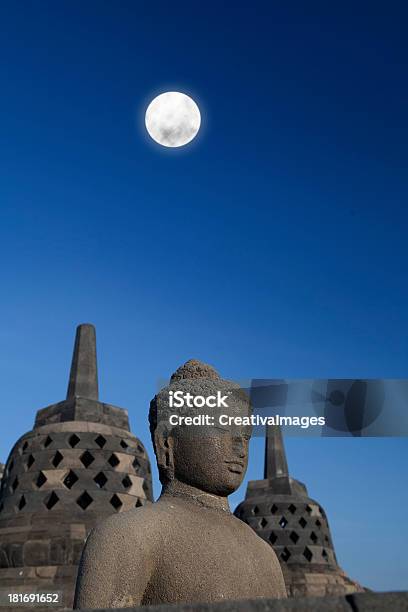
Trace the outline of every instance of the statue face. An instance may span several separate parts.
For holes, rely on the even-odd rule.
[[[212,427],[177,427],[172,433],[172,450],[174,470],[174,477],[183,482],[209,493],[221,496],[227,496],[236,490],[240,485],[246,472],[248,457],[248,447],[250,435],[246,428],[235,429]]]

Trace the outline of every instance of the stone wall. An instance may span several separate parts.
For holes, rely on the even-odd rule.
[[[356,593],[340,597],[327,597],[279,600],[273,599],[259,599],[243,601],[231,601],[211,604],[179,605],[167,605],[127,608],[127,612],[296,612],[408,612],[408,592],[371,593]],[[100,612],[115,612],[107,609]],[[116,612],[123,612],[123,607],[121,610]]]

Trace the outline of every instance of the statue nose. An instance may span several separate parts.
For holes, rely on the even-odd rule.
[[[246,454],[243,439],[239,437],[235,437],[234,439],[233,437],[233,442],[232,447],[235,454],[240,458],[244,458]]]

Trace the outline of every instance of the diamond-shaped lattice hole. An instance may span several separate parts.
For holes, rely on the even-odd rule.
[[[58,503],[59,499],[59,498],[54,491],[53,491],[44,502],[48,510],[50,510]]]
[[[12,488],[13,492],[17,489],[19,482],[18,478],[16,477],[13,482],[12,484]]]
[[[123,503],[120,499],[118,495],[115,494],[111,497],[110,502],[114,509],[118,511],[121,507],[122,507]]]
[[[307,547],[306,546],[303,552],[303,556],[308,560],[306,561],[311,562],[313,555],[312,551]]]
[[[80,460],[86,469],[87,468],[93,463],[95,458],[94,457],[89,451],[86,451],[81,455]]]
[[[310,537],[310,538],[315,545],[317,541],[318,541],[318,539],[317,535],[313,532],[311,532]]]
[[[34,463],[35,461],[35,460],[32,454],[30,454],[27,460],[27,468],[30,469]]]
[[[328,554],[326,550],[324,548],[322,552],[322,556],[327,562],[328,560]]]
[[[41,470],[36,480],[36,483],[35,483],[38,488],[40,488],[47,482],[47,478],[46,477],[42,471]]]
[[[302,528],[306,528],[305,527],[307,524],[307,522],[304,517],[302,517],[299,519],[299,523]]]
[[[24,495],[22,495],[18,504],[18,509],[21,510],[26,506],[26,502],[27,503]]]
[[[28,441],[25,441],[23,445],[22,450],[25,451],[28,447]]]
[[[8,467],[8,474],[10,474],[14,466],[14,462],[13,458],[10,462],[9,466]]]
[[[144,454],[144,449],[139,443],[137,446],[137,450],[142,454]]]
[[[320,520],[318,518],[315,522],[315,525],[319,528],[320,528],[322,524]]]
[[[285,547],[281,553],[280,556],[283,561],[286,562],[288,561],[291,555],[290,551]]]
[[[103,448],[104,447],[106,443],[106,439],[101,435],[98,435],[96,439],[95,437],[95,443],[101,448]]]
[[[324,536],[326,537],[324,539],[326,543],[329,543],[329,539],[328,536]]]
[[[69,489],[71,489],[79,479],[79,478],[75,473],[74,471],[70,470],[63,480],[63,484]]]
[[[44,442],[44,448],[47,448],[52,442],[53,441],[51,437],[48,435]]]
[[[277,538],[276,534],[272,531],[269,537],[269,541],[270,541],[272,545],[276,542],[278,538]]]
[[[283,528],[285,528],[288,523],[287,519],[283,516],[282,517],[279,522],[279,525]]]
[[[135,507],[139,507],[143,506],[143,504],[140,499],[137,499],[135,506]]]
[[[80,440],[80,439],[75,433],[71,435],[68,440],[69,445],[73,448],[76,447]]]
[[[54,456],[52,460],[52,464],[56,469],[63,459],[63,458],[62,454],[58,451],[57,451]]]
[[[124,488],[128,488],[132,486],[132,482],[129,476],[127,474],[122,480],[122,486],[123,484]]]
[[[308,505],[306,505],[306,511],[310,514],[311,514],[313,510],[312,506]]]
[[[319,506],[319,511],[322,517],[323,515],[323,518],[325,514],[323,508]]]
[[[101,488],[105,485],[108,479],[107,478],[103,472],[100,472],[95,476],[94,481],[100,489]]]
[[[265,528],[268,523],[268,521],[263,517],[260,521],[260,526],[263,528]]]
[[[277,512],[278,508],[274,503],[271,508],[271,514],[275,514]]]
[[[144,491],[146,494],[146,496],[149,492],[149,485],[147,481],[145,480],[144,479],[142,487]]]
[[[252,514],[255,515],[259,514],[260,511],[258,506],[255,506],[252,510]]]
[[[125,440],[121,440],[120,445],[123,449],[127,449],[129,445],[127,444]]]
[[[288,508],[289,512],[291,512],[293,515],[296,511],[296,506],[294,504],[290,504]]]
[[[136,471],[141,467],[140,464],[139,460],[136,458],[135,458],[132,464]]]
[[[299,535],[294,531],[292,531],[289,536],[292,541],[292,542],[296,544],[299,539]]]
[[[0,511],[1,513],[4,508],[4,505],[2,501],[0,504]]]
[[[81,495],[76,501],[77,504],[84,510],[86,510],[93,501],[93,498],[86,492],[88,491],[84,491]]]
[[[119,466],[120,461],[114,452],[108,459],[109,464],[113,467],[116,467],[118,464]]]

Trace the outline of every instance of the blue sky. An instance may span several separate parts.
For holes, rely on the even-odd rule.
[[[167,376],[191,356],[210,362],[228,378],[363,377],[407,377],[407,131],[407,8],[401,3],[250,2],[231,5],[157,2],[44,2],[23,1],[2,6],[0,24],[0,136],[0,254],[1,258],[0,355],[4,420],[0,435],[0,456],[4,461],[14,440],[32,426],[35,410],[64,397],[75,325],[93,321],[98,331],[101,398],[129,409],[133,431],[148,444],[147,409],[159,378]],[[407,440],[313,440],[290,439],[287,444],[291,472],[328,511],[340,564],[354,578],[374,589],[406,589],[406,486]],[[192,144],[177,151],[153,145],[144,131],[143,114],[148,101],[165,90],[180,90],[195,98],[202,112],[202,131]],[[262,440],[253,440],[249,478],[262,477]],[[243,497],[245,486],[232,499],[233,506]]]

